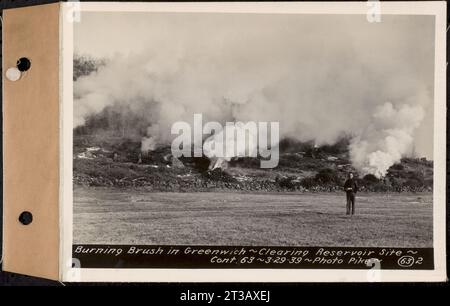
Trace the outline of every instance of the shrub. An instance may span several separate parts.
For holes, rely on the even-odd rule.
[[[203,156],[201,157],[192,158],[191,161],[193,162],[194,168],[201,172],[204,172],[208,170],[210,164],[210,160],[207,157]]]
[[[134,171],[128,168],[124,168],[114,167],[115,168],[110,168],[108,172],[108,176],[112,178],[119,179],[123,179],[123,178],[132,176],[135,174]]]
[[[237,181],[236,179],[225,171],[221,170],[223,169],[216,168],[216,169],[209,171],[207,171],[202,174],[205,178],[210,180],[213,181],[218,181],[232,183],[236,183]]]
[[[308,178],[303,178],[300,183],[301,186],[305,188],[309,189],[317,185],[317,182],[314,177],[306,177]]]
[[[423,180],[420,180],[416,178],[414,179],[411,178],[406,181],[404,185],[407,187],[414,188],[414,189],[419,188],[424,186],[424,184]]]
[[[431,178],[432,179],[427,179],[424,181],[424,185],[427,187],[433,187],[433,179]]]
[[[335,184],[340,184],[339,176],[337,171],[329,168],[326,168],[321,170],[316,174],[315,179],[315,180],[323,184],[328,184],[332,183]]]
[[[398,163],[396,165],[395,163],[392,167],[391,165],[391,169],[395,170],[400,171],[404,170],[404,166],[402,164]]]
[[[80,77],[88,75],[98,70],[98,68],[105,65],[105,61],[100,59],[93,58],[77,54],[74,54],[73,65],[73,81],[75,81]]]
[[[311,141],[305,142],[301,142],[295,139],[291,138],[283,138],[279,143],[279,149],[281,153],[292,152],[304,152],[312,148],[313,146],[313,142]]]
[[[288,177],[277,178],[276,181],[281,188],[294,189],[295,189],[301,184],[295,176],[290,176]]]
[[[371,174],[368,174],[363,177],[363,182],[366,184],[371,184],[378,183],[379,181],[379,180],[375,175]]]
[[[372,190],[376,192],[385,192],[389,191],[389,186],[386,185],[381,182],[379,182],[377,183],[372,186],[371,187]]]
[[[422,172],[418,171],[408,171],[405,176],[406,177],[413,180],[417,180],[422,182],[422,184],[424,180],[424,176]]]
[[[329,145],[324,145],[319,148],[319,151],[327,154],[331,154],[335,155],[345,153],[348,151],[348,147],[350,143],[350,137],[344,136],[346,137],[343,137],[333,144]]]

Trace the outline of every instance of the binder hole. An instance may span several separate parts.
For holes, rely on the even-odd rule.
[[[23,72],[29,70],[31,66],[31,62],[28,58],[24,57],[22,57],[17,61],[16,66],[19,70],[19,71]]]
[[[31,213],[27,211],[25,211],[21,213],[19,217],[19,221],[24,225],[28,225],[33,221],[33,217]]]

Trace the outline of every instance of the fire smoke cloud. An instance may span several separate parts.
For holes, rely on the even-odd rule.
[[[315,140],[318,145],[332,143],[344,134],[353,135],[350,150],[352,162],[359,171],[382,176],[391,165],[414,150],[419,154],[432,158],[434,59],[434,18],[427,16],[384,16],[381,23],[369,24],[364,16],[233,14],[107,13],[83,13],[80,23],[75,25],[75,44],[77,52],[108,60],[98,71],[77,80],[74,85],[74,126],[83,125],[87,117],[109,107],[127,107],[129,111],[147,119],[149,128],[142,142],[142,149],[152,149],[158,143],[171,143],[170,126],[177,121],[192,122],[194,113],[202,113],[205,121],[257,121],[280,121],[280,136],[296,138],[301,141]]]
[[[353,163],[363,174],[373,174],[379,178],[386,175],[386,171],[390,166],[399,161],[404,154],[410,151],[413,145],[414,141],[413,135],[415,130],[423,120],[424,114],[423,108],[416,106],[402,105],[397,109],[389,102],[377,107],[367,128],[359,135],[352,139],[350,147],[350,156]]]

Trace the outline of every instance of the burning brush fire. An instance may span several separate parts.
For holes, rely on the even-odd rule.
[[[278,165],[279,157],[278,142],[279,144],[279,122],[245,122],[227,122],[224,128],[219,122],[207,122],[203,127],[202,114],[194,114],[194,119],[193,130],[188,123],[183,121],[174,123],[171,128],[172,134],[178,135],[173,140],[171,145],[172,155],[177,158],[182,157],[191,157],[193,148],[193,157],[200,157],[205,156],[210,159],[209,171],[218,168],[226,168],[227,163],[233,158],[244,157],[262,157],[260,164],[260,168],[273,168]],[[144,142],[148,142],[148,138],[144,138],[142,147],[144,147]],[[205,135],[211,135],[203,141]]]

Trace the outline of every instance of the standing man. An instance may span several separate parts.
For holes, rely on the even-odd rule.
[[[356,181],[353,177],[353,173],[349,173],[348,178],[345,182],[344,187],[346,194],[347,203],[346,208],[346,214],[349,215],[353,215],[355,212],[355,195],[358,191],[358,187]]]

